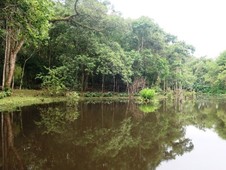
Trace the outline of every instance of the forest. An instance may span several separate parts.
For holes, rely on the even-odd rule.
[[[225,65],[226,55],[226,51],[222,53],[214,59],[210,59],[204,56],[194,56],[195,47],[185,42],[178,39],[176,35],[172,35],[164,31],[155,21],[148,17],[143,16],[137,19],[123,18],[119,11],[116,11],[110,2],[106,0],[66,0],[62,1],[50,0],[1,0],[0,5],[0,77],[2,89],[16,88],[31,89],[51,88],[58,91],[65,90],[109,92],[126,92],[135,93],[143,86],[157,89],[161,91],[184,89],[184,90],[208,93],[226,93],[226,70]]]
[[[185,159],[177,164],[177,169],[213,169],[216,167],[225,169],[225,157],[226,121],[225,116],[226,104],[225,95],[219,95],[226,93],[226,49],[218,56],[211,58],[204,56],[196,56],[194,46],[181,40],[175,35],[168,33],[150,17],[144,16],[134,19],[125,17],[107,0],[0,0],[0,98],[1,130],[0,169],[8,170],[43,169],[82,169],[89,170],[123,169],[127,170],[136,169],[141,170],[161,168],[171,160],[175,161],[182,160],[182,156],[186,153]],[[194,150],[194,154],[187,157]],[[196,167],[190,168],[189,164]]]

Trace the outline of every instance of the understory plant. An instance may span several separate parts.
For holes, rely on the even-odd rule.
[[[79,100],[79,96],[77,92],[69,92],[66,94],[67,98],[67,105],[70,106],[77,106]]]
[[[11,96],[12,91],[10,90],[12,89],[4,89],[4,91],[0,92],[0,99],[10,96]]]
[[[139,92],[140,98],[139,98],[141,103],[147,103],[151,102],[154,98],[156,94],[154,89],[146,88],[143,89]]]
[[[65,93],[66,89],[65,83],[66,77],[66,68],[63,66],[60,67],[52,68],[53,69],[44,67],[48,70],[48,73],[46,75],[42,74],[39,74],[35,77],[42,80],[42,88],[46,89],[50,95],[63,95]]]

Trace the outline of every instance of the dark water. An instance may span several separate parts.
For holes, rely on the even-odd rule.
[[[154,170],[210,170],[214,169],[221,170],[226,169],[226,101],[213,99],[207,100],[200,100],[196,101],[187,101],[179,105],[169,101],[164,101],[157,105],[145,105],[141,106],[132,102],[110,102],[90,103],[82,102],[75,106],[69,106],[65,103],[28,107],[22,108],[16,112],[12,113],[1,113],[1,168],[6,170],[17,169],[40,170],[106,170],[147,170],[145,169]]]

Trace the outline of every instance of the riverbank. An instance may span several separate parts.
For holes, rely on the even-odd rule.
[[[0,112],[7,111],[12,111],[16,110],[21,107],[33,105],[38,104],[46,104],[56,102],[63,102],[68,100],[68,97],[64,96],[59,96],[55,97],[46,95],[46,92],[42,90],[13,90],[13,92],[11,96],[0,99]],[[85,94],[81,94],[79,100],[80,101],[94,102],[113,101],[124,101],[129,100],[129,97],[125,94],[120,94],[120,93],[113,95],[109,96],[109,93],[104,94],[106,95],[100,96],[96,96],[92,95],[92,96]],[[163,96],[158,96],[156,99],[161,100],[166,97]],[[135,96],[133,99],[136,98]]]
[[[0,112],[7,111],[12,111],[16,110],[21,107],[33,105],[38,104],[46,104],[56,102],[63,102],[68,100],[67,94],[66,96],[59,96],[55,97],[46,95],[46,92],[42,90],[13,90],[12,94],[11,96],[0,99]],[[86,95],[82,94],[80,95],[79,100],[80,101],[94,102],[105,101],[117,101],[128,100],[128,96],[102,96],[97,97],[96,95],[95,97],[93,96],[87,95],[88,93]],[[110,95],[107,93],[106,93],[106,94]]]
[[[13,111],[20,107],[32,105],[37,104],[46,104],[56,102],[66,101],[66,97],[53,97],[45,96],[44,91],[36,90],[13,90],[13,92],[11,96],[0,99],[0,112],[5,111]]]

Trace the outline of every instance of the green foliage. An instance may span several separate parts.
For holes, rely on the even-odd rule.
[[[160,91],[183,89],[191,91],[193,90],[210,93],[226,93],[226,69],[225,65],[226,57],[226,52],[224,52],[214,61],[203,57],[199,59],[193,57],[194,47],[182,41],[177,40],[176,36],[167,33],[156,23],[151,19],[147,17],[141,17],[137,19],[124,19],[119,13],[112,9],[111,5],[105,1],[90,0],[77,2],[75,11],[74,0],[68,0],[64,2],[59,1],[37,0],[22,0],[18,2],[4,0],[0,9],[0,13],[3,18],[7,19],[7,23],[15,29],[13,38],[18,41],[25,40],[26,47],[25,51],[29,51],[28,49],[31,45],[35,45],[39,50],[33,66],[25,70],[25,84],[38,83],[33,80],[32,73],[35,73],[36,68],[41,68],[45,65],[51,68],[62,66],[64,67],[64,79],[60,76],[52,76],[56,73],[48,73],[48,77],[43,71],[40,75],[43,80],[43,87],[48,89],[49,93],[53,95],[60,94],[66,87],[71,90],[79,90],[84,91],[95,86],[94,90],[99,91],[101,86],[103,91],[109,91],[113,81],[118,87],[111,88],[113,92],[118,88],[120,92],[125,91],[131,83],[138,77],[144,77],[148,85],[156,88]],[[18,66],[15,71],[15,83],[17,86],[21,70]],[[68,16],[76,14],[76,17],[68,17],[70,22],[58,22],[57,19],[68,20],[63,16]],[[92,93],[86,93],[86,97],[98,97],[103,95]],[[20,54],[26,59],[30,52]],[[1,30],[1,35],[4,35],[4,30]],[[144,97],[145,100],[150,100],[149,97]],[[49,20],[56,20],[50,24]],[[110,94],[105,94],[102,96],[110,96]],[[19,60],[21,66],[23,60]],[[46,41],[48,38],[48,46]]]
[[[20,83],[20,82],[22,75],[22,68],[20,66],[16,65],[14,73],[14,82],[16,86],[17,84],[17,87]]]
[[[66,68],[62,66],[63,67],[52,68],[54,69],[46,68],[45,66],[45,69],[49,72],[45,75],[41,74],[38,74],[36,78],[41,79],[42,81],[42,87],[47,90],[50,95],[63,95],[66,89],[65,84],[65,79],[66,77],[65,72]]]
[[[103,93],[102,96],[105,97],[112,97],[113,95],[113,93],[111,92],[105,92],[107,93]]]
[[[139,108],[142,112],[147,113],[155,112],[158,108],[158,106],[154,104],[150,105],[151,104],[147,104],[139,106]]]
[[[12,95],[10,96],[11,91],[9,90],[6,95],[4,91],[4,96],[8,96],[7,95],[10,97],[6,97],[0,100],[0,112],[6,111],[10,112],[13,111],[17,111],[19,107],[20,108],[26,106],[36,105],[54,103],[67,101],[65,100],[68,98],[64,97],[58,97],[60,96],[54,97],[50,96],[52,97],[46,95],[46,91],[38,90],[22,90],[14,89]],[[1,92],[0,92],[1,94],[3,93]]]
[[[103,93],[99,92],[87,92],[83,95],[86,97],[112,97],[113,95],[113,93],[111,92],[107,92]]]
[[[117,129],[116,130],[109,140],[101,146],[96,149],[97,154],[99,155],[103,155],[112,157],[116,157],[120,152],[122,150],[125,148],[132,148],[136,146],[139,142],[140,139],[139,138],[135,138],[132,136],[132,132],[133,124],[131,118],[127,118],[121,122],[121,126]],[[112,153],[109,155],[107,154]]]
[[[70,92],[66,94],[67,100],[67,104],[70,106],[77,106],[78,100],[79,100],[79,96],[77,92]]]
[[[10,96],[11,96],[12,92],[11,89],[5,89],[5,90],[0,92],[0,99]]]
[[[17,40],[25,39],[28,43],[36,44],[42,40],[48,37],[48,29],[50,28],[50,24],[49,21],[53,14],[52,6],[53,7],[52,1],[46,0],[25,0],[15,1],[9,0],[11,1],[5,1],[4,5],[0,6],[1,16],[7,21],[7,25],[16,30],[13,31],[17,32],[14,36],[16,37],[13,37]]]
[[[74,121],[78,118],[79,114],[77,111],[77,109],[73,107],[74,108],[67,108],[67,110],[62,109],[58,108],[50,108],[41,110],[41,120],[38,122],[36,122],[37,125],[45,129],[44,132],[45,133],[47,134],[52,133],[61,133],[65,132],[66,127],[69,123]]]
[[[156,94],[154,89],[144,88],[146,89],[142,89],[139,93],[141,97],[145,100],[149,100],[153,99]]]
[[[86,97],[98,97],[102,96],[102,93],[98,92],[87,92],[83,95]]]

